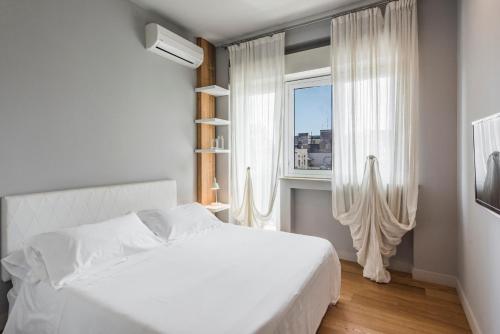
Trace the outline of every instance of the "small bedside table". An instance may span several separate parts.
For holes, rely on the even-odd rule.
[[[206,208],[213,213],[222,212],[220,211],[228,210],[230,207],[230,205],[225,203],[219,203],[218,205],[214,205],[210,204],[211,205],[205,205],[205,209]]]

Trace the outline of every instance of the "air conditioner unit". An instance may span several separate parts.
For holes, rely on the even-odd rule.
[[[203,49],[191,42],[155,23],[150,23],[146,25],[146,49],[168,59],[191,68],[197,68],[203,63]]]

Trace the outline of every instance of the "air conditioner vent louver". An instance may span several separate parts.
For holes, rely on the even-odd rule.
[[[157,46],[156,48],[161,51],[171,55],[175,57],[180,59],[181,60],[189,63],[194,65],[195,64],[191,61],[176,55],[162,48]]]

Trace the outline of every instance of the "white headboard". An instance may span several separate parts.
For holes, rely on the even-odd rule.
[[[12,196],[3,197],[1,201],[1,258],[5,257],[13,251],[22,248],[24,241],[34,235],[62,228],[77,226],[83,224],[97,222],[115,217],[133,211],[148,209],[167,209],[177,205],[176,181],[171,180],[107,186]],[[4,281],[9,279],[8,274],[2,269],[2,277]]]

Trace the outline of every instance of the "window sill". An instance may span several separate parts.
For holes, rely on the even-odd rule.
[[[330,178],[320,177],[300,176],[284,176],[279,179],[282,180],[288,181],[286,180],[295,181],[309,181],[322,182],[326,182],[330,183],[331,181],[331,179]]]

